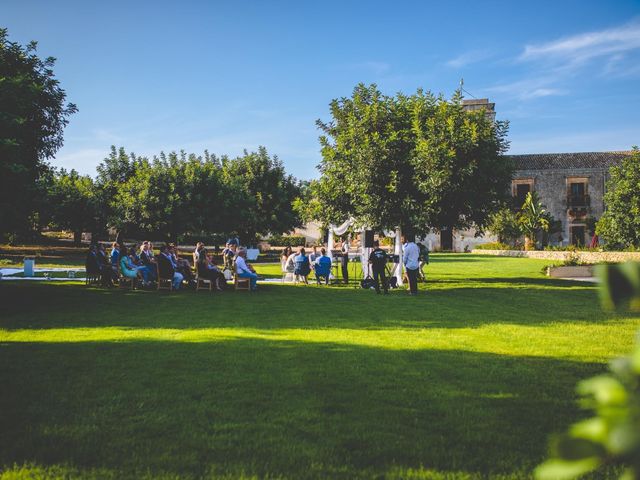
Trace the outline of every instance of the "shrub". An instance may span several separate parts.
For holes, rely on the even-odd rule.
[[[290,235],[274,235],[267,240],[271,246],[285,247],[290,246],[288,247],[306,246],[306,237],[302,236]]]
[[[499,242],[492,242],[488,243],[480,244],[474,247],[474,249],[483,250],[520,250],[520,248],[516,246],[516,247]]]

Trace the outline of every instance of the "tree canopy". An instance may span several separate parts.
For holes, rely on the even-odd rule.
[[[421,90],[410,96],[401,94],[391,97],[382,94],[375,85],[358,84],[350,98],[335,99],[330,103],[331,121],[317,120],[321,132],[322,159],[319,168],[322,178],[311,187],[318,203],[314,211],[324,223],[339,223],[352,216],[358,223],[377,229],[391,229],[397,226],[410,227],[418,233],[425,233],[433,228],[440,229],[464,228],[474,226],[481,232],[489,221],[489,217],[508,197],[508,186],[511,179],[511,164],[502,156],[508,146],[506,138],[508,127],[507,122],[493,122],[483,111],[469,112],[464,109],[460,92],[456,93],[450,101]]]
[[[76,242],[80,242],[81,232],[91,232],[97,237],[103,237],[109,227],[124,232],[128,238],[146,238],[174,241],[194,237],[206,240],[220,240],[223,236],[238,235],[245,243],[252,244],[262,235],[286,233],[301,224],[301,218],[295,206],[301,202],[302,184],[286,172],[282,163],[276,156],[270,156],[265,147],[234,158],[213,156],[206,150],[203,156],[181,152],[160,153],[150,159],[112,146],[110,152],[97,167],[97,175],[95,179],[72,170],[46,168],[35,185],[38,195],[33,207],[40,227],[58,228],[73,231]]]
[[[596,226],[596,232],[609,246],[622,248],[631,247],[640,248],[640,151],[637,146],[632,149],[632,154],[627,157],[618,165],[610,168],[610,177],[606,184],[606,191],[604,195],[604,201],[606,209]]]
[[[63,143],[63,131],[68,122],[68,117],[78,110],[73,103],[66,103],[66,94],[55,77],[53,70],[55,60],[52,56],[42,60],[36,54],[37,42],[30,42],[26,47],[8,40],[8,31],[0,28],[0,235],[8,233],[27,233],[30,229],[30,220],[33,214],[38,191],[38,179],[47,172],[47,159],[51,159]]]

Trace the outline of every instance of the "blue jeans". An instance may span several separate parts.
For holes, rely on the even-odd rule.
[[[258,275],[254,273],[244,272],[239,274],[238,275],[239,278],[249,278],[250,280],[250,286],[251,290],[256,290],[257,288],[257,281]]]
[[[140,266],[135,268],[142,274],[145,283],[150,281],[151,274],[151,270],[146,266]]]
[[[177,272],[175,272],[173,278],[173,288],[177,291],[180,287],[184,277],[183,276],[181,273]]]

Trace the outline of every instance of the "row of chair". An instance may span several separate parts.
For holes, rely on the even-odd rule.
[[[156,269],[157,291],[164,290],[173,291],[173,278],[161,277],[158,265],[156,265]],[[137,277],[132,278],[125,276],[119,271],[118,286],[122,288],[129,287],[132,291],[138,287],[140,279]],[[235,290],[240,290],[251,291],[250,286],[250,279],[244,278],[239,278],[234,269],[232,271],[233,286]],[[203,278],[199,276],[196,269],[195,275],[196,287],[196,291],[203,290],[208,290],[212,293],[214,289],[213,281]],[[100,273],[94,272],[86,272],[85,286],[98,286],[101,282],[101,277]]]

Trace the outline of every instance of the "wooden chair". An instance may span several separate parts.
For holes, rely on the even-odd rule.
[[[211,292],[213,292],[213,281],[209,279],[203,278],[198,274],[197,269],[196,270],[195,274],[196,284],[196,292],[200,290],[201,289],[207,289]]]
[[[171,278],[161,277],[158,264],[156,264],[157,287],[157,291],[163,290],[167,290],[172,291],[173,289],[173,278]]]
[[[138,279],[137,277],[133,277],[133,278],[125,276],[121,273],[120,272],[118,284],[120,288],[125,288],[129,286],[131,290],[135,290],[137,285],[137,281]]]
[[[234,286],[235,290],[242,290],[251,291],[251,280],[248,278],[242,278],[238,277],[237,272],[235,261],[233,263],[233,268],[232,273],[233,271]]]
[[[100,272],[87,272],[86,274],[85,281],[85,285],[88,286],[97,286],[101,284],[101,276]]]

